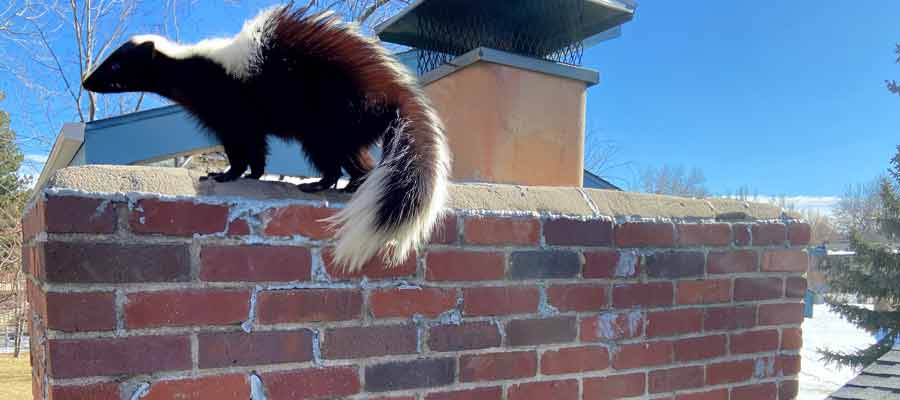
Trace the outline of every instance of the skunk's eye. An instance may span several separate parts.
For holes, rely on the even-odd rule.
[[[120,68],[120,64],[118,63],[112,63],[110,67],[113,72],[117,72]]]

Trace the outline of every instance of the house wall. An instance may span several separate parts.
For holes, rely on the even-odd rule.
[[[722,200],[705,201],[597,190],[479,185],[452,185],[448,214],[430,243],[397,268],[387,270],[374,261],[357,273],[345,273],[330,264],[330,234],[318,220],[333,213],[346,197],[302,195],[290,185],[274,182],[199,183],[185,170],[127,167],[82,167],[61,170],[31,206],[25,218],[24,268],[29,278],[31,353],[34,399],[308,399],[477,400],[650,398],[655,399],[792,399],[796,395],[806,270],[809,227],[769,206]]]

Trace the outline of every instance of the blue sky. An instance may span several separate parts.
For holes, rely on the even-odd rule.
[[[743,185],[760,194],[806,196],[816,201],[841,194],[846,185],[870,180],[885,170],[898,142],[895,127],[900,126],[900,98],[885,91],[883,79],[900,78],[900,66],[894,63],[893,45],[900,40],[900,25],[894,16],[900,15],[900,2],[874,1],[850,3],[801,0],[770,2],[746,1],[687,1],[641,0],[634,20],[624,26],[623,36],[587,50],[582,64],[601,71],[601,83],[588,91],[588,132],[593,140],[612,141],[620,148],[617,159],[630,165],[611,172],[625,186],[635,185],[639,170],[668,164],[702,168],[707,178],[707,187],[715,194],[729,194]],[[242,21],[271,0],[239,3],[197,2],[182,17],[181,39],[188,41],[237,32]],[[0,104],[15,116],[30,112],[13,100]],[[148,26],[155,17],[152,12],[143,14],[134,26]],[[31,160],[41,160],[40,147],[28,148]],[[0,83],[0,89],[15,94],[14,83]],[[38,126],[53,136],[58,127]]]

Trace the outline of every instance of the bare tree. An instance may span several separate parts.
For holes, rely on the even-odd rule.
[[[665,165],[660,168],[651,168],[645,169],[641,175],[641,185],[642,191],[649,193],[689,197],[703,198],[708,196],[709,192],[705,186],[706,179],[702,171],[698,168],[694,167],[689,172],[682,166],[677,166]]]
[[[834,212],[837,230],[842,234],[847,235],[853,230],[871,239],[875,239],[879,227],[882,203],[879,196],[881,188],[879,179],[867,183],[848,186],[836,207]]]

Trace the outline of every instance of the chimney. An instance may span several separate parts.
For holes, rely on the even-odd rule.
[[[578,66],[585,46],[616,36],[621,24],[633,18],[634,5],[616,1],[569,0],[527,0],[505,1],[464,0],[458,1],[423,0],[414,3],[395,17],[375,28],[382,40],[414,48],[412,64],[418,69],[420,80],[446,125],[449,143],[453,156],[453,180],[460,182],[480,182],[546,186],[582,186],[584,171],[584,139],[586,90],[599,82],[599,72]]]

